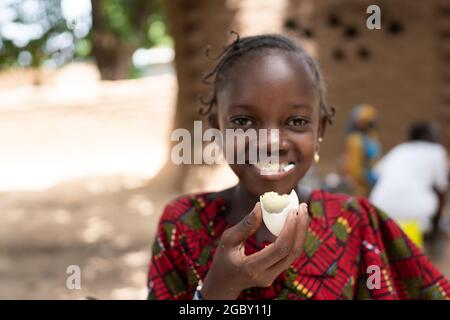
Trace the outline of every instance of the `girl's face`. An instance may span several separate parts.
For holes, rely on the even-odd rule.
[[[251,194],[260,195],[269,191],[275,191],[279,193],[289,193],[306,173],[311,166],[318,136],[319,122],[324,125],[324,119],[319,119],[319,96],[310,75],[301,62],[292,55],[275,51],[247,57],[233,65],[229,73],[226,83],[218,93],[216,122],[225,137],[225,129],[267,129],[270,134],[273,129],[279,129],[279,158],[280,170],[275,174],[268,175],[258,169],[258,165],[246,164],[230,164],[231,168],[239,178],[241,185],[247,189]],[[234,154],[239,154],[244,150],[239,150],[239,146],[234,144]],[[268,145],[275,136],[269,134],[268,139]],[[246,151],[248,151],[248,144],[245,145]]]

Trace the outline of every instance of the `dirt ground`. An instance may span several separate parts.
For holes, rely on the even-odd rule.
[[[146,273],[157,217],[163,203],[174,196],[169,194],[157,194],[148,189],[148,181],[162,166],[167,156],[166,143],[176,90],[176,82],[172,73],[164,73],[152,78],[114,83],[99,83],[93,69],[85,66],[72,66],[52,77],[47,84],[37,87],[27,85],[9,88],[0,92],[0,298],[29,299],[70,299],[91,296],[101,299],[145,299]],[[67,267],[75,264],[81,268],[81,290],[70,290],[66,288]],[[4,76],[0,81],[2,89],[11,84],[11,77],[6,82]],[[24,81],[25,75],[17,75],[13,80]]]
[[[41,192],[21,192],[1,193],[0,198],[2,221],[0,228],[0,298],[41,299],[71,299],[91,296],[101,299],[145,299],[146,270],[150,256],[150,250],[158,215],[161,209],[159,198],[153,197],[147,188],[127,188],[122,177],[89,179],[110,189],[112,184],[117,189],[94,192],[86,187],[90,183],[84,180],[62,184]],[[70,290],[66,288],[67,270],[69,265],[78,265],[81,270],[81,290]]]
[[[101,299],[144,299],[146,295],[146,275],[155,228],[162,206],[177,195],[170,192],[162,192],[151,180],[160,169],[167,156],[167,136],[176,89],[174,74],[163,74],[139,80],[99,84],[83,74],[83,81],[67,79],[37,89],[29,86],[0,91],[0,299],[82,299],[89,296]],[[442,238],[432,258],[446,275],[450,277],[450,239]],[[72,264],[81,268],[81,290],[71,290],[66,287],[67,269]],[[223,187],[232,183],[227,170],[218,172],[219,184],[207,187],[211,189]],[[70,76],[77,74],[72,69]],[[445,214],[450,217],[449,209]]]
[[[15,73],[0,76],[0,299],[76,299],[91,296],[100,299],[142,299],[146,297],[146,274],[157,221],[164,205],[176,196],[169,191],[163,191],[151,181],[163,166],[168,156],[167,144],[176,93],[176,79],[170,67],[148,78],[115,82],[98,82],[98,75],[92,66],[72,65],[49,77],[41,87],[26,85],[31,80],[28,74]],[[190,190],[194,192],[205,187],[211,190],[229,186],[234,181],[227,170],[215,170],[207,174],[217,174],[216,185],[203,185],[201,177],[205,172],[190,175]],[[81,290],[70,290],[66,288],[67,268],[72,265],[79,266],[81,271]]]

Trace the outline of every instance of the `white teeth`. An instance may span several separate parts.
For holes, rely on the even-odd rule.
[[[278,163],[256,163],[255,165],[258,169],[268,171],[278,171],[280,168],[280,164]]]
[[[254,164],[254,166],[259,169],[262,175],[270,175],[277,174],[280,172],[287,172],[293,169],[295,165],[296,164],[290,163],[258,163]]]
[[[287,172],[293,169],[295,165],[296,164],[290,163],[282,169],[286,172]]]

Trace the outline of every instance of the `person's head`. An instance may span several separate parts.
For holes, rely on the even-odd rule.
[[[362,132],[366,132],[376,127],[377,117],[377,112],[375,108],[371,104],[363,103],[353,107],[350,117],[348,127],[348,132],[351,133],[357,131]]]
[[[413,124],[412,124],[409,129],[408,138],[409,141],[424,141],[437,143],[439,140],[439,135],[438,130],[433,124],[426,122],[417,122]]]
[[[324,99],[324,84],[320,70],[314,59],[297,44],[284,36],[268,34],[237,39],[227,47],[213,71],[205,76],[205,80],[212,79],[213,91],[212,98],[205,103],[210,125],[224,132],[227,129],[266,129],[270,132],[274,129],[279,129],[279,174],[265,175],[253,164],[229,164],[239,178],[242,185],[255,196],[268,191],[289,192],[306,173],[312,164],[314,153],[318,150],[319,139],[323,136],[327,122],[331,122],[331,118],[334,112],[329,112]],[[243,150],[235,150],[236,155]],[[269,145],[271,140],[269,133]]]

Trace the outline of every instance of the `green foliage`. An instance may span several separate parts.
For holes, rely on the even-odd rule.
[[[139,47],[149,47],[165,45],[166,46],[173,44],[166,28],[166,17],[164,11],[162,0],[154,1],[152,13],[147,17],[142,26],[136,23],[141,13],[140,11],[150,0],[104,0],[103,12],[108,30],[120,38],[122,41],[130,43],[137,43]]]
[[[105,19],[105,23],[109,30],[111,32],[116,35],[125,42],[134,42],[139,40],[139,38],[135,32],[134,24],[134,20],[136,9],[136,5],[146,0],[107,0],[109,1],[104,1],[103,12]]]
[[[29,66],[38,67],[51,60],[52,65],[60,66],[74,58],[83,59],[91,57],[94,39],[92,35],[92,16],[84,17],[84,22],[87,27],[87,31],[80,35],[70,21],[67,21],[61,6],[63,0],[1,0],[0,5],[0,10],[7,10],[11,15],[10,20],[0,20],[0,69],[12,66]],[[102,12],[103,20],[102,27],[117,38],[124,44],[131,44],[136,47],[172,46],[172,40],[168,34],[165,15],[162,0],[154,0],[150,14],[141,9],[152,0],[103,0]],[[11,32],[6,36],[3,31],[12,24],[17,28],[34,28],[35,32],[34,36],[24,42],[16,36],[18,32]],[[30,12],[30,4],[36,9]],[[31,59],[27,58],[31,55]]]
[[[75,44],[75,57],[80,58],[84,58],[90,56],[90,55],[92,51],[92,43],[90,39],[86,38],[82,39],[79,39]]]
[[[62,62],[66,58],[70,58],[71,43],[64,47],[59,47],[55,45],[55,40],[57,36],[63,33],[67,33],[66,37],[73,37],[72,33],[65,20],[62,13],[61,2],[57,0],[45,0],[25,1],[14,0],[1,3],[0,10],[6,10],[13,14],[8,21],[3,21],[0,25],[1,30],[0,47],[0,68],[18,65],[27,65],[35,67],[39,66],[47,59],[52,58]],[[31,54],[31,59],[19,59],[19,57],[30,56]]]
[[[149,18],[149,25],[147,35],[148,44],[145,46],[152,47],[156,47],[160,46],[169,47],[173,47],[173,41],[168,32],[167,25],[166,21],[167,21],[162,1],[157,1],[154,12]]]

